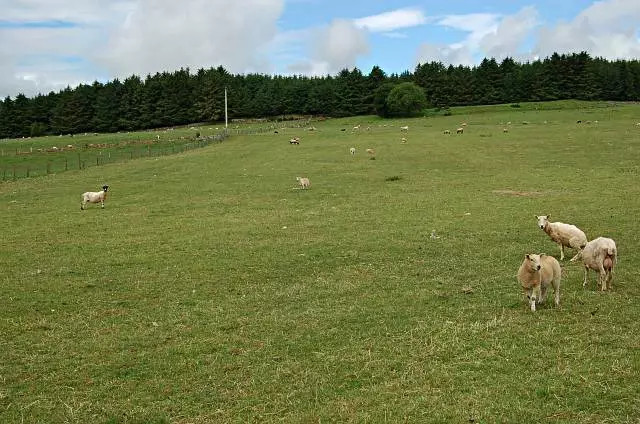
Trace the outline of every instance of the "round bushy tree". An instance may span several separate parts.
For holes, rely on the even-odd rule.
[[[375,113],[379,116],[385,118],[391,116],[390,112],[387,105],[387,99],[390,93],[397,84],[391,83],[384,83],[375,90],[374,93],[373,100]]]
[[[390,91],[386,100],[386,106],[390,116],[401,117],[407,117],[420,115],[427,106],[428,104],[424,90],[413,82],[404,82],[396,86]]]

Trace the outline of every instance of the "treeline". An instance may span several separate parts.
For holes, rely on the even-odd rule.
[[[404,82],[413,82],[423,89],[431,106],[443,108],[451,106],[506,103],[566,99],[630,101],[640,99],[640,61],[610,61],[600,58],[593,58],[584,53],[565,55],[555,54],[543,60],[518,64],[511,57],[498,62],[494,59],[485,59],[477,66],[447,66],[437,62],[418,65],[414,71],[388,75],[376,65],[367,76],[356,68],[342,71],[336,75],[320,77],[288,76],[274,76],[258,74],[232,75],[222,67],[198,70],[194,75],[187,69],[150,75],[143,79],[134,75],[122,81],[116,79],[106,83],[97,82],[30,98],[22,95],[0,101],[0,138],[92,132],[113,132],[121,130],[135,130],[224,119],[224,88],[228,88],[228,118],[277,117],[288,115],[321,115],[339,117],[376,113],[376,90]]]

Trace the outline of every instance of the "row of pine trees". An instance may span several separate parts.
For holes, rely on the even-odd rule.
[[[555,54],[543,60],[519,63],[510,58],[500,61],[485,59],[477,66],[446,66],[438,62],[419,64],[414,71],[388,75],[376,65],[367,76],[356,68],[325,77],[275,76],[259,74],[236,75],[228,73],[223,67],[198,70],[194,75],[189,69],[147,75],[144,79],[134,75],[122,81],[116,79],[106,83],[96,82],[30,98],[20,95],[0,101],[0,138],[92,132],[113,132],[121,130],[136,130],[224,119],[224,89],[227,88],[229,118],[273,118],[296,115],[318,115],[341,117],[376,113],[375,100],[376,90],[390,84],[413,82],[424,90],[430,106],[444,108],[451,106],[506,103],[568,99],[628,101],[640,101],[640,60],[609,60],[594,58],[583,52],[578,54],[563,55]]]

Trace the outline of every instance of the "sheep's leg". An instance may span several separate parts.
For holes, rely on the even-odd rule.
[[[585,266],[584,271],[584,275],[583,288],[586,287],[587,283],[588,271],[588,267]]]
[[[600,284],[601,291],[605,291],[606,289],[606,280],[607,276],[602,263],[600,263],[599,266],[598,276],[598,280]]]
[[[553,281],[554,289],[554,305],[559,308],[560,298],[560,279],[559,275],[557,279]]]
[[[101,208],[104,209],[104,200],[101,200]]]
[[[564,245],[560,243],[559,245],[560,247],[561,255],[560,260],[564,260]]]

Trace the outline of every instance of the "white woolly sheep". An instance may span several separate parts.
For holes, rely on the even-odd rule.
[[[457,134],[463,134],[464,130],[464,128],[460,127],[461,128],[457,128],[456,133]]]
[[[526,254],[524,259],[518,271],[517,278],[522,288],[528,299],[531,311],[535,313],[536,307],[536,302],[539,304],[543,303],[546,298],[548,288],[552,285],[554,290],[554,303],[556,307],[560,304],[560,292],[561,270],[560,264],[554,257],[543,254]]]
[[[559,245],[561,254],[560,260],[564,260],[564,247],[569,247],[580,251],[587,243],[587,238],[584,232],[574,225],[562,223],[563,222],[548,222],[550,215],[543,215],[541,216],[535,216],[538,221],[538,226],[554,241]]]
[[[375,150],[371,148],[367,148],[369,149],[366,149],[366,152],[371,155],[375,155]]]
[[[402,143],[406,143],[407,142],[407,138],[406,137],[402,137],[401,141]]]
[[[464,121],[462,124],[461,122],[461,127],[466,127],[467,125],[466,121],[465,123]]]
[[[400,130],[405,132],[408,131],[409,127],[410,126],[402,126],[401,125]]]
[[[308,178],[304,177],[295,177],[302,189],[308,189],[310,186],[310,181]]]
[[[508,133],[509,129],[508,131],[508,128],[504,127],[506,128],[503,128],[503,133]]]
[[[82,194],[81,210],[84,210],[87,203],[101,203],[101,207],[104,208],[104,202],[107,196],[107,191],[109,187],[108,185],[103,185],[103,191],[97,192],[86,192]]]
[[[300,140],[299,137],[293,137],[290,141],[289,140],[290,144],[294,144],[299,145]]]
[[[360,125],[357,125],[353,127],[353,131],[356,131],[360,129]]]
[[[353,147],[350,148],[350,153],[351,155],[355,155],[356,151],[357,150]]]
[[[584,248],[571,261],[581,259],[585,268],[584,273],[583,287],[586,287],[589,268],[597,273],[597,283],[602,291],[610,290],[615,266],[617,261],[617,250],[615,241],[609,238],[599,237],[588,242]]]
[[[451,134],[451,131],[447,129],[448,130],[444,130],[443,133],[444,134],[446,135]]]

